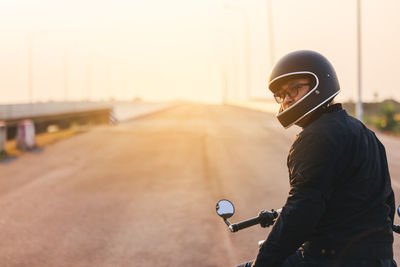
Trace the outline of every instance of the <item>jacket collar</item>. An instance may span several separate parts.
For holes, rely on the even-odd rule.
[[[301,123],[297,125],[303,128],[304,129],[305,128],[313,122],[320,118],[324,113],[330,113],[339,111],[343,109],[341,103],[335,103],[337,104],[333,104],[326,106],[322,106],[309,115],[309,116],[304,123]]]

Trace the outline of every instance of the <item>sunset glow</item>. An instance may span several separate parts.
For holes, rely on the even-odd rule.
[[[136,97],[149,100],[187,99],[197,101],[221,102],[223,98],[234,99],[244,99],[248,89],[252,98],[272,98],[266,91],[266,80],[270,71],[267,1],[186,1],[180,0],[118,1],[4,0],[0,2],[1,34],[2,38],[0,53],[0,89],[2,93],[1,103],[20,103],[29,101],[29,50],[32,54],[32,100],[37,101],[132,99]],[[356,43],[356,1],[323,2],[315,0],[300,1],[272,1],[275,59],[293,50],[310,49],[321,52],[333,62],[340,78],[342,92],[339,98],[343,100],[355,99],[357,86]],[[365,0],[362,7],[363,37],[363,95],[366,100],[383,99],[393,97],[399,99],[400,94],[393,85],[400,73],[396,63],[400,60],[398,29],[400,25],[396,12],[400,7],[397,1],[386,1],[384,5],[376,0]],[[246,55],[246,40],[251,51]],[[246,19],[249,27],[246,34]]]

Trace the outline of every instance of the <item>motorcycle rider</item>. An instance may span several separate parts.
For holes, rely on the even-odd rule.
[[[285,128],[295,125],[303,127],[291,147],[287,160],[289,172],[290,189],[288,198],[267,239],[261,247],[255,260],[239,266],[269,267],[286,266],[396,266],[393,256],[393,235],[392,228],[395,210],[394,195],[392,190],[385,149],[374,133],[361,122],[347,114],[340,104],[334,104],[333,99],[340,91],[339,83],[334,68],[326,58],[317,52],[304,50],[290,53],[281,59],[274,67],[269,78],[269,87],[280,106],[277,118]]]

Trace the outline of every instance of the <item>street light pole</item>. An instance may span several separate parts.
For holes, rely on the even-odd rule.
[[[227,103],[230,97],[237,98],[238,96],[237,63],[236,49],[237,51],[236,45],[235,38],[232,32],[224,31],[220,30],[219,33],[226,35],[228,37],[231,44],[231,50],[226,49],[223,60],[223,64],[221,64],[221,73],[223,89],[222,90],[222,96],[224,103]],[[228,79],[229,73],[231,73],[232,79]],[[229,88],[230,86],[234,89],[230,92]],[[228,70],[228,66],[232,66],[230,70]],[[228,62],[228,57],[232,61]],[[231,55],[227,54],[230,50]]]
[[[272,7],[272,0],[267,0],[267,9],[268,23],[269,41],[269,51],[270,57],[269,55],[270,62],[270,66],[272,69],[274,62],[275,64],[275,56],[274,37],[273,16]]]
[[[29,103],[32,103],[32,97],[33,85],[32,87],[33,81],[32,72],[33,67],[32,66],[33,42],[33,35],[29,38],[28,45],[29,45],[28,50],[28,99]]]
[[[64,89],[64,101],[68,101],[68,62],[68,55],[69,50],[67,46],[64,49],[64,81],[63,85]]]
[[[363,109],[361,97],[362,83],[362,47],[361,43],[362,39],[361,18],[361,1],[357,0],[357,34],[358,60],[358,100],[356,106],[356,116],[358,120],[362,121],[363,117]]]
[[[232,34],[232,60],[233,74],[234,92],[234,97],[239,98],[238,93],[239,89],[238,76],[238,62],[237,51],[237,47],[234,36]]]
[[[246,92],[247,100],[251,100],[251,68],[250,70],[251,66],[250,41],[250,36],[249,32],[250,32],[249,24],[249,20],[247,12],[243,9],[241,9],[244,22],[244,29],[245,43],[246,63]]]
[[[112,89],[111,78],[111,70],[110,61],[107,61],[106,66],[106,97],[107,101],[111,101],[112,98],[111,93]]]
[[[90,102],[92,87],[92,67],[93,55],[91,54],[88,55],[87,72],[87,97],[87,101]]]
[[[251,98],[251,64],[250,43],[250,37],[249,20],[248,15],[246,10],[240,7],[235,6],[227,4],[224,5],[225,8],[236,9],[240,12],[243,18],[243,33],[244,45],[245,53],[246,83],[246,97],[249,101]]]
[[[29,103],[32,103],[33,101],[33,43],[34,39],[41,35],[46,33],[46,31],[40,31],[38,32],[33,32],[30,36],[28,40],[28,99]]]

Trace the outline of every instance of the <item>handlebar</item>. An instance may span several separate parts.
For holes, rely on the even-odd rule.
[[[277,218],[281,211],[281,209],[278,210],[270,212],[266,211],[262,211],[259,216],[234,224],[231,224],[227,219],[223,219],[229,228],[231,232],[236,232],[243,229],[259,224],[263,222],[268,226],[273,224],[276,218]],[[392,226],[393,232],[400,233],[400,225],[394,225]]]
[[[261,219],[260,216],[258,216],[253,218],[252,218],[248,220],[240,222],[236,224],[231,224],[229,227],[229,228],[232,232],[236,232],[245,228],[253,226],[260,223]]]
[[[268,226],[273,224],[276,218],[277,218],[281,211],[281,209],[276,210],[276,211],[272,210],[271,212],[265,211],[260,212],[260,214],[256,217],[235,224],[231,224],[227,219],[223,219],[228,226],[231,231],[232,232],[236,232],[243,229],[259,224],[261,224],[263,227]]]

